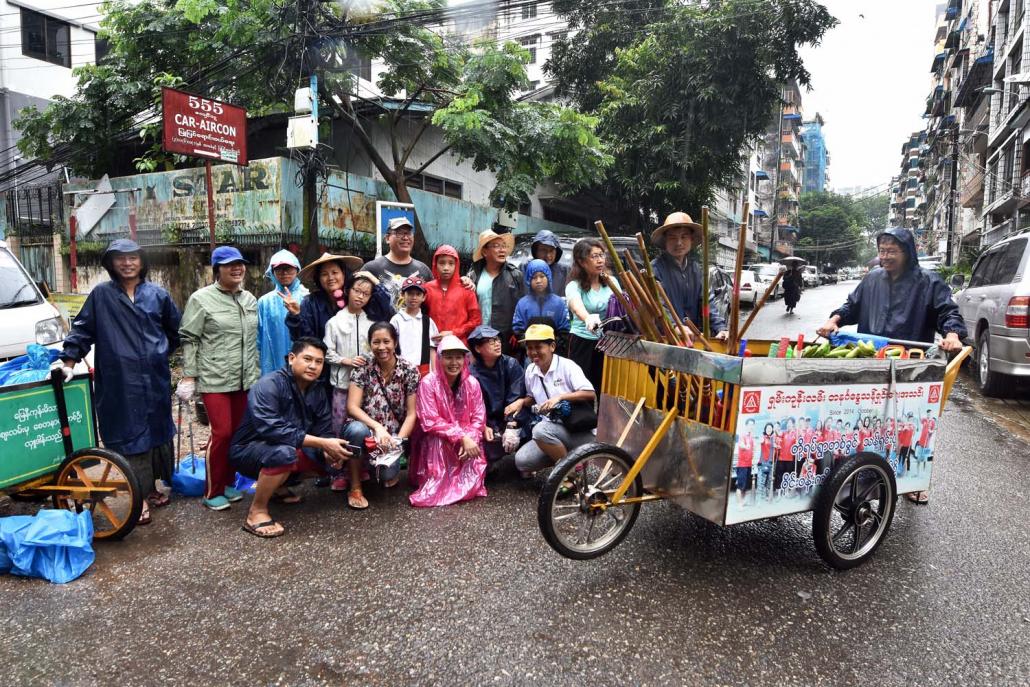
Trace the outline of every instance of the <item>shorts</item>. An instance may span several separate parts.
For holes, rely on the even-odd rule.
[[[313,460],[301,449],[296,449],[297,460],[288,464],[262,468],[260,474],[267,475],[277,475],[295,473],[304,473],[309,472],[316,473],[321,475],[326,473],[325,467]]]
[[[752,468],[750,467],[736,467],[736,486],[737,490],[743,493],[749,490],[750,485]]]

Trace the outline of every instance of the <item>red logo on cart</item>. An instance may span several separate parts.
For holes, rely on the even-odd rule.
[[[931,385],[929,389],[929,397],[928,402],[932,404],[940,402],[941,392],[941,385]]]
[[[760,412],[761,395],[761,391],[746,391],[743,395],[741,412],[744,414],[754,414]]]

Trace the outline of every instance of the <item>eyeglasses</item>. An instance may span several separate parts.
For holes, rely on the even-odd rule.
[[[370,298],[372,294],[371,291],[354,289],[351,289],[351,295],[363,298]]]
[[[878,248],[878,255],[885,257],[897,257],[901,255],[902,251],[895,249],[888,249]]]
[[[595,253],[590,253],[588,257],[593,260],[604,259],[606,255],[602,252],[593,252]]]

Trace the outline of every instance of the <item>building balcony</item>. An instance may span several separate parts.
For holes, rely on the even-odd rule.
[[[1002,184],[1005,188],[993,196],[993,200],[988,206],[984,208],[984,213],[988,214],[1004,216],[1010,214],[1016,209],[1019,204],[1019,199],[1007,182],[1006,184]]]
[[[972,176],[968,177],[960,187],[959,201],[961,206],[965,208],[973,208],[982,204],[984,196],[984,174],[983,170],[977,170]]]
[[[781,134],[781,149],[784,156],[795,160],[801,158],[801,152],[798,138],[793,132],[785,132]]]
[[[797,168],[793,161],[789,160],[782,160],[780,166],[780,179],[781,183],[797,184],[799,180],[799,176]]]

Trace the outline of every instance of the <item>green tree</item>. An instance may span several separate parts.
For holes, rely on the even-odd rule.
[[[515,43],[470,45],[445,39],[425,26],[446,6],[445,0],[386,0],[373,12],[353,13],[341,3],[304,2],[277,4],[269,0],[179,0],[174,5],[156,0],[112,0],[102,25],[111,52],[103,64],[78,69],[79,88],[74,98],[58,99],[45,110],[23,109],[17,124],[24,134],[20,147],[27,156],[63,160],[78,173],[95,177],[108,171],[127,138],[141,137],[152,146],[134,161],[141,170],[191,163],[164,155],[160,149],[160,124],[139,116],[154,106],[161,85],[186,84],[189,90],[245,106],[252,115],[291,111],[293,92],[308,73],[319,73],[320,110],[345,127],[401,202],[411,202],[408,181],[446,153],[469,160],[476,170],[493,169],[499,180],[490,197],[497,207],[515,211],[543,179],[573,191],[599,179],[610,160],[595,133],[596,119],[557,104],[520,101],[515,95],[526,87],[528,52]],[[384,98],[359,93],[352,67],[359,56],[385,64],[377,84]],[[416,232],[416,253],[428,253],[422,232]],[[375,143],[383,131],[389,144],[386,153]],[[443,136],[425,136],[435,124]],[[422,155],[418,165],[412,164],[416,150]]]
[[[694,210],[712,201],[716,189],[738,183],[749,146],[765,133],[779,105],[780,84],[793,79],[806,86],[810,79],[797,50],[800,46],[816,44],[836,21],[821,4],[812,0],[725,0],[707,3],[684,3],[677,0],[644,0],[617,4],[580,0],[556,0],[553,7],[575,31],[557,42],[547,67],[555,77],[558,95],[576,101],[584,111],[599,117],[598,134],[615,158],[599,194],[612,200],[620,222],[638,228],[673,210]]]
[[[795,253],[821,268],[827,264],[838,268],[855,262],[868,242],[864,229],[868,220],[862,208],[850,197],[828,192],[803,193],[799,200],[799,220],[800,237],[795,246]]]

